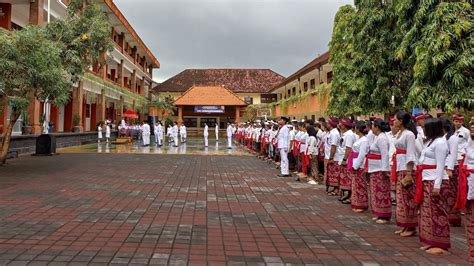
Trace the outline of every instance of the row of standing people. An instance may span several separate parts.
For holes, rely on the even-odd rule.
[[[432,254],[445,254],[450,247],[450,226],[461,226],[461,210],[466,212],[466,225],[471,263],[474,264],[474,171],[474,122],[471,121],[469,130],[463,126],[464,116],[454,115],[452,121],[446,118],[432,118],[422,114],[415,117],[406,112],[399,112],[388,122],[381,119],[372,119],[368,121],[353,121],[348,118],[322,120],[320,126],[312,126],[310,122],[297,124],[297,132],[286,118],[282,117],[277,126],[241,125],[237,133],[237,139],[252,150],[258,152],[268,149],[266,154],[276,161],[280,160],[280,176],[285,177],[290,176],[288,156],[295,159],[299,180],[310,172],[311,184],[323,173],[328,195],[338,196],[339,202],[349,204],[354,212],[364,212],[370,208],[376,223],[385,224],[392,219],[392,199],[391,192],[395,191],[396,202],[395,217],[396,224],[401,228],[394,233],[402,237],[409,237],[418,234],[423,250]],[[322,155],[324,167],[320,167]]]

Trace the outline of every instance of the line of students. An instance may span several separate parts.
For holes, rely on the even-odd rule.
[[[376,223],[385,224],[391,220],[393,200],[391,192],[395,191],[395,222],[401,228],[394,233],[402,237],[409,237],[417,234],[417,227],[422,249],[431,254],[445,254],[450,247],[450,226],[461,226],[461,211],[465,209],[466,217],[465,221],[468,238],[470,263],[474,264],[474,121],[470,122],[470,131],[462,125],[465,117],[454,115],[452,121],[446,118],[432,118],[424,114],[413,117],[408,113],[403,111],[397,113],[389,123],[380,118],[367,121],[354,121],[349,118],[339,118],[320,119],[319,124],[312,121],[288,123],[288,118],[282,117],[277,123],[269,121],[262,124],[240,124],[237,130],[236,140],[263,159],[276,161],[280,168],[280,177],[291,177],[289,169],[294,168],[300,182],[309,177],[309,183],[316,184],[322,174],[328,195],[338,196],[340,203],[349,204],[354,212],[364,212],[370,208]]]

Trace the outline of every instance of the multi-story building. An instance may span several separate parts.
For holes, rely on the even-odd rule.
[[[153,91],[160,94],[160,96],[170,96],[176,100],[177,111],[172,118],[180,123],[184,123],[188,128],[200,128],[205,123],[213,126],[217,123],[222,129],[227,121],[238,121],[245,113],[245,106],[253,104],[269,103],[277,101],[277,95],[271,92],[272,88],[283,81],[285,78],[279,74],[269,69],[187,69],[165,81],[154,88]],[[205,112],[206,108],[214,110],[211,112]],[[226,103],[232,103],[225,107]]]
[[[63,106],[53,106],[49,109],[44,107],[44,103],[35,99],[31,100],[28,112],[29,122],[33,130],[33,134],[41,133],[40,120],[45,110],[50,110],[47,116],[54,125],[54,132],[65,132],[72,131],[74,118],[81,118],[78,127],[81,131],[95,131],[97,123],[104,120],[120,120],[125,110],[132,109],[139,113],[142,118],[145,114],[149,93],[153,85],[152,76],[152,69],[161,67],[158,61],[148,48],[112,0],[95,0],[101,7],[110,20],[111,26],[111,37],[114,44],[114,48],[107,58],[107,64],[101,69],[93,65],[76,87],[71,88],[71,95],[69,103]],[[66,15],[68,0],[1,0],[0,7],[0,27],[7,31],[22,28],[29,24],[42,25]],[[0,115],[0,131],[2,133],[8,122],[9,111],[6,105]],[[21,134],[22,119],[19,119],[14,129],[14,134]]]
[[[329,63],[329,51],[319,56],[303,67],[298,70],[272,89],[271,93],[276,94],[278,99],[277,105],[273,105],[273,116],[287,116],[293,119],[315,119],[319,116],[324,116],[327,110],[328,98],[328,94],[332,80],[332,67]]]

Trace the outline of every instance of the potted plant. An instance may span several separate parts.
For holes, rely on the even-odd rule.
[[[29,112],[23,112],[22,115],[23,124],[22,129],[22,135],[28,135],[32,134],[32,128],[30,124],[28,113]]]
[[[80,123],[81,119],[80,115],[76,114],[73,117],[73,125],[72,132],[80,132]]]

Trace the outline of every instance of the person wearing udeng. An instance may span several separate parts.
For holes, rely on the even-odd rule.
[[[380,224],[384,224],[391,220],[392,212],[392,208],[390,190],[390,182],[389,173],[390,169],[389,164],[389,140],[385,133],[390,130],[388,123],[380,119],[376,119],[373,124],[372,131],[375,136],[374,141],[371,143],[367,157],[368,173],[369,173],[370,183],[371,208],[376,222]]]
[[[228,145],[228,149],[231,149],[232,147],[232,143],[233,129],[231,124],[229,123],[228,122],[227,132],[226,130],[227,135]]]
[[[450,246],[450,231],[447,214],[446,205],[446,200],[442,195],[449,187],[449,180],[445,170],[445,166],[448,153],[448,144],[444,136],[442,122],[438,119],[430,118],[425,121],[424,130],[425,140],[419,162],[421,163],[417,167],[415,203],[420,204],[419,236],[420,240],[425,245],[420,248],[431,254],[446,254]]]
[[[280,128],[278,132],[276,137],[277,139],[277,147],[280,153],[281,162],[280,167],[280,171],[279,177],[290,177],[289,168],[288,156],[289,134],[289,130],[286,124],[289,120],[285,117],[281,117],[279,121]]]
[[[407,112],[401,111],[395,115],[394,125],[400,129],[398,133],[395,136],[395,146],[396,150],[394,155],[391,176],[392,180],[396,182],[396,197],[397,201],[396,210],[396,224],[402,228],[394,233],[404,237],[413,236],[416,232],[416,228],[418,225],[418,210],[414,200],[415,191],[414,180],[414,171],[415,163],[417,158],[416,153],[416,138],[417,132],[415,126],[411,120],[411,116]]]
[[[203,135],[204,137],[205,147],[208,147],[208,138],[209,134],[208,127],[207,123],[205,123]]]

